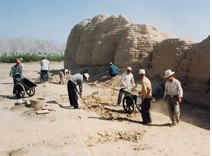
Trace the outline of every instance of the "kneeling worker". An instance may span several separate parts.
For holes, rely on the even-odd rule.
[[[77,73],[78,74],[74,74],[73,77],[72,75],[69,81],[68,82],[67,86],[69,98],[70,104],[72,107],[73,105],[75,110],[76,109],[79,107],[78,100],[78,98],[77,91],[79,94],[80,95],[82,94],[82,90],[83,86],[82,88],[83,81],[86,81],[84,80],[88,81],[89,79],[89,74],[87,73],[83,74]],[[78,84],[79,86],[79,92],[78,92],[77,87]]]

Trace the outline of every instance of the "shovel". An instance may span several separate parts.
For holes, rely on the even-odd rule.
[[[80,94],[77,90],[77,92],[78,94],[84,103],[88,108],[89,109],[90,109],[89,105],[87,103],[84,99]]]

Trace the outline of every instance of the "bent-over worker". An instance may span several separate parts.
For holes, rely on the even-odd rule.
[[[59,72],[60,84],[64,85],[65,83],[66,85],[66,75],[70,73],[71,72],[67,69],[61,69]]]
[[[71,107],[72,106],[74,106],[74,110],[75,109],[79,108],[78,99],[77,91],[80,96],[81,96],[83,90],[83,86],[82,85],[85,80],[88,81],[89,79],[89,74],[87,73],[83,74],[77,73],[78,74],[74,74],[73,77],[72,75],[69,81],[68,82],[67,86],[68,94]],[[79,92],[77,89],[77,84],[79,87]]]

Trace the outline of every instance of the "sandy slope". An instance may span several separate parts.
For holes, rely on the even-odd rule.
[[[57,84],[56,82],[44,84],[39,84],[36,88],[36,95],[30,98],[26,96],[25,100],[33,99],[37,97],[45,97],[45,101],[55,109],[48,114],[44,115],[36,115],[35,110],[21,105],[14,105],[16,101],[11,95],[13,85],[12,80],[8,75],[10,68],[13,64],[1,64],[0,69],[1,73],[0,94],[0,156],[44,156],[51,155],[66,156],[75,155],[86,156],[93,155],[97,156],[120,155],[129,155],[133,156],[142,155],[173,156],[177,155],[194,156],[209,156],[210,149],[209,113],[196,109],[192,109],[188,107],[182,107],[182,122],[175,127],[169,127],[170,120],[166,115],[165,104],[161,101],[156,101],[152,108],[153,112],[152,114],[153,122],[150,126],[145,126],[140,123],[141,120],[140,113],[128,115],[124,112],[122,107],[115,107],[117,95],[116,86],[111,85],[109,81],[98,83],[95,82],[84,85],[84,91],[83,95],[91,108],[89,111],[80,99],[80,109],[77,110],[60,108],[55,101],[59,102],[65,106],[69,105],[66,86]],[[25,68],[24,75],[28,78],[33,81],[38,77],[39,63],[26,63]],[[51,68],[57,70],[63,68],[63,63],[51,63]]]

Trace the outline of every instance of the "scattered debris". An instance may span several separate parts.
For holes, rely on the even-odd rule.
[[[109,142],[116,141],[114,142],[121,141],[122,141],[138,142],[140,140],[140,138],[141,140],[146,132],[145,130],[141,132],[133,131],[108,131],[98,132],[95,134],[90,135],[85,138],[84,137],[84,142],[89,146],[93,146],[97,144],[97,143],[101,143],[103,144]]]
[[[47,110],[40,110],[38,111],[35,112],[39,115],[40,114],[48,114],[50,112]]]

